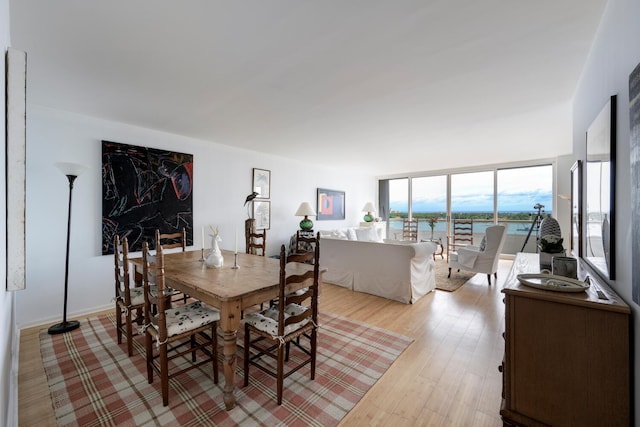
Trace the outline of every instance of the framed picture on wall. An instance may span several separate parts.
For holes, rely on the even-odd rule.
[[[581,235],[582,229],[582,196],[582,162],[579,160],[574,163],[571,169],[571,245],[570,249],[573,256],[578,257],[582,257],[582,239]]]
[[[319,188],[317,190],[317,220],[341,220],[345,219],[345,193],[346,192]]]
[[[270,201],[254,200],[253,203],[253,217],[255,220],[255,229],[258,230],[266,229],[270,229]]]
[[[263,169],[253,168],[253,184],[252,191],[259,193],[255,198],[262,199],[270,199],[270,177],[271,171]]]

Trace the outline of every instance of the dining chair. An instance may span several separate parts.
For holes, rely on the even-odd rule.
[[[142,252],[144,298],[146,366],[149,384],[153,383],[154,372],[160,376],[163,405],[167,407],[169,400],[169,379],[208,363],[212,363],[214,383],[218,384],[217,341],[216,331],[220,318],[220,312],[197,301],[171,308],[166,308],[164,295],[165,287],[163,247],[158,243],[156,247],[156,255],[152,256],[147,242],[144,242]],[[158,291],[151,292],[150,282],[154,281]],[[205,356],[198,360],[196,356],[199,350]],[[157,314],[152,311],[154,303],[157,307]],[[155,241],[159,241],[157,232]]]
[[[403,229],[402,240],[417,241],[418,237],[418,219],[403,219]]]
[[[308,252],[313,253],[314,251],[314,246],[316,239],[312,232],[308,231],[301,230],[297,230],[296,234],[295,243],[295,253],[299,254]]]
[[[114,240],[115,287],[115,301],[116,321],[117,341],[120,345],[124,334],[127,344],[127,351],[129,356],[133,356],[133,313],[138,312],[141,314],[144,307],[143,287],[132,287],[132,282],[129,267],[129,255],[128,240],[125,236],[121,242],[119,236],[115,235]],[[140,315],[137,322],[141,323],[141,317]]]
[[[184,226],[180,231],[172,233],[160,233],[158,229],[156,231],[159,235],[159,240],[157,240],[164,250],[169,249],[178,248],[182,248],[182,252],[186,251],[186,230]],[[182,293],[177,291],[173,291],[175,299],[174,297],[171,302],[179,302],[186,303],[189,297],[188,295]]]
[[[452,226],[452,234],[447,237],[447,259],[449,259],[450,252],[454,252],[459,248],[470,245],[473,245],[473,219],[453,219]]]
[[[180,231],[172,233],[160,233],[159,236],[160,239],[159,242],[162,246],[163,249],[182,248],[182,252],[186,251],[186,230],[184,226]]]
[[[262,233],[258,233],[255,229],[255,219],[247,219],[245,222],[245,246],[247,254],[265,256],[266,250],[266,238],[267,230],[263,228]]]
[[[250,366],[254,366],[277,379],[277,404],[282,404],[284,379],[304,366],[310,365],[310,379],[315,380],[317,343],[319,274],[320,238],[319,232],[314,240],[314,252],[287,255],[285,245],[280,246],[280,268],[277,305],[258,313],[248,313],[244,319],[244,387],[249,383]],[[302,274],[293,274],[286,271],[294,263],[308,263],[312,261],[315,267]],[[311,282],[302,292],[287,293],[285,288],[304,282]],[[295,356],[290,358],[289,354],[291,345],[297,350]],[[277,362],[275,367],[270,364],[271,358]]]

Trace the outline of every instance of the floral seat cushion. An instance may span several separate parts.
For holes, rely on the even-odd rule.
[[[245,315],[244,321],[259,330],[267,333],[273,337],[278,337],[278,309],[274,307],[271,307],[259,313],[249,313]],[[306,309],[306,307],[296,304],[290,304],[285,307],[285,318],[286,318],[303,313]],[[300,322],[286,326],[283,334],[286,335],[309,323],[310,319],[306,318]]]
[[[132,306],[143,305],[144,303],[144,292],[142,287],[134,287],[129,290],[130,293],[131,303]],[[165,287],[165,295],[172,295],[178,292],[173,289],[169,287]],[[157,295],[157,285],[150,285],[150,292],[155,298]],[[124,291],[121,292],[124,294]]]
[[[217,309],[211,308],[198,301],[188,304],[182,305],[165,310],[165,314],[167,329],[167,337],[171,337],[220,320],[220,313]]]

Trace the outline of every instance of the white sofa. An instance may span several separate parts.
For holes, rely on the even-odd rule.
[[[405,303],[413,303],[423,296],[435,289],[435,264],[433,260],[433,254],[437,246],[432,242],[412,243],[403,243],[381,239],[373,233],[359,229],[344,230],[325,232],[321,231],[321,253],[320,260],[321,266],[327,269],[323,274],[323,282],[335,284],[352,290],[371,294]],[[349,240],[348,236],[357,238]]]

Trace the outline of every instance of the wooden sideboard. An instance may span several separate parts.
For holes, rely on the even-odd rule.
[[[539,255],[518,253],[502,291],[505,295],[505,350],[503,362],[499,369],[503,374],[502,404],[500,412],[504,425],[541,426],[630,426],[630,308],[605,284],[596,282],[591,274],[592,285],[586,292],[570,293],[542,290],[519,284],[517,274],[539,272]],[[584,279],[587,270],[580,268],[579,278]],[[599,298],[599,290],[607,299]]]

